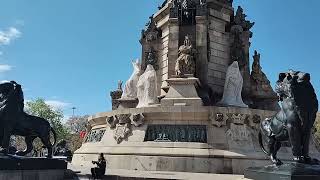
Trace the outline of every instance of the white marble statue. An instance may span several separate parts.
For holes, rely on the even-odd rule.
[[[138,59],[136,61],[132,61],[133,69],[134,69],[133,73],[127,82],[126,82],[121,99],[133,99],[137,98],[137,85],[139,78],[141,75],[141,65]]]
[[[137,94],[139,102],[137,108],[146,107],[151,106],[149,105],[157,104],[158,102],[157,95],[158,90],[157,85],[157,79],[156,72],[153,66],[149,64],[146,69],[144,73],[140,76],[137,86],[138,92],[137,90]]]
[[[242,93],[243,82],[243,78],[239,69],[239,66],[237,61],[234,61],[229,67],[227,71],[225,83],[223,96],[222,100],[217,104],[219,104],[227,106],[247,107],[249,107],[243,102],[241,93]]]

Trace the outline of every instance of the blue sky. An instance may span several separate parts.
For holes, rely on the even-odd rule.
[[[141,31],[151,14],[155,12],[163,0],[67,0],[35,0],[31,1],[23,0],[1,0],[0,15],[0,80],[15,80],[23,85],[25,93],[25,99],[33,99],[39,97],[45,98],[49,103],[61,107],[68,117],[72,114],[71,108],[75,105],[77,115],[92,114],[110,110],[111,106],[109,92],[117,87],[117,80],[125,80],[130,76],[132,69],[130,62],[133,59],[140,58],[141,50],[139,41]],[[264,71],[274,84],[278,73],[291,68],[311,73],[313,83],[316,89],[320,90],[320,59],[318,54],[320,50],[320,36],[319,31],[320,25],[317,21],[320,0],[308,0],[307,4],[297,0],[261,0],[257,1],[235,0],[234,7],[241,5],[244,9],[249,19],[257,23],[252,30],[254,34],[252,41],[251,52],[256,48],[261,54],[261,61]]]

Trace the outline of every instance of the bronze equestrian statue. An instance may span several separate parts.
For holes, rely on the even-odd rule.
[[[290,70],[289,72],[280,74],[279,79],[276,84],[276,90],[282,105],[281,111],[277,113],[274,117],[268,118],[261,122],[261,129],[259,135],[259,143],[264,153],[268,155],[273,163],[280,166],[282,163],[277,157],[277,153],[281,146],[281,142],[286,141],[290,141],[292,147],[293,159],[295,162],[309,164],[318,163],[319,161],[310,157],[309,154],[309,146],[312,128],[316,118],[316,114],[318,110],[318,101],[313,87],[310,81],[310,74],[302,72]],[[264,147],[263,142],[267,141],[267,148]]]
[[[0,145],[2,149],[0,153],[4,154],[8,154],[10,141],[10,137],[13,135],[25,136],[26,148],[24,151],[19,151],[15,153],[16,155],[23,156],[31,152],[33,148],[33,140],[38,137],[40,138],[44,146],[48,149],[48,153],[47,157],[52,159],[53,147],[56,142],[56,134],[54,130],[50,125],[48,121],[42,118],[30,115],[24,112],[24,103],[23,92],[21,86],[13,81],[5,83],[0,84]],[[52,132],[54,137],[55,142],[51,145],[50,138],[50,132]]]

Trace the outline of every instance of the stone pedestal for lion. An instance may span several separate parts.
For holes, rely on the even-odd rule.
[[[17,180],[36,179],[59,180],[64,179],[65,172],[67,168],[67,162],[63,160],[56,159],[36,158],[30,158],[18,157],[14,156],[12,157],[4,156],[0,156],[0,180]]]

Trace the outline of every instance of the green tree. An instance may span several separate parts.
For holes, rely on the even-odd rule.
[[[26,112],[32,115],[40,117],[45,119],[49,121],[51,125],[56,132],[57,136],[57,141],[61,140],[62,139],[66,139],[68,138],[70,134],[67,128],[63,125],[62,121],[64,116],[62,111],[61,110],[57,110],[45,103],[44,99],[38,98],[38,99],[30,101],[26,103]]]

